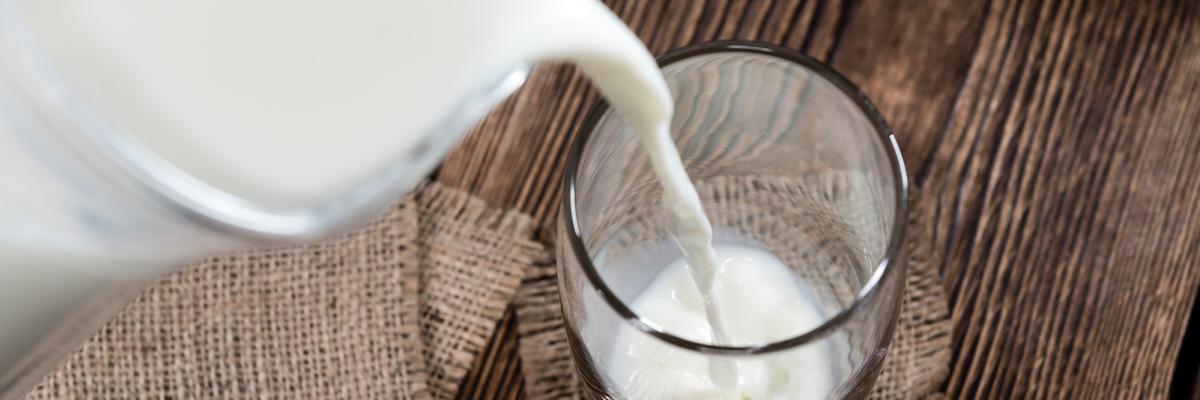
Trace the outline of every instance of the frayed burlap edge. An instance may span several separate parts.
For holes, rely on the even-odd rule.
[[[530,218],[517,212],[496,209],[465,192],[431,183],[422,185],[391,214],[354,234],[320,244],[280,249],[251,251],[217,258],[169,276],[152,287],[30,394],[30,399],[69,398],[396,398],[404,399],[451,398],[514,296],[527,267],[545,252],[541,245],[531,240],[534,226]]]
[[[515,301],[519,342],[518,351],[523,365],[526,397],[531,400],[556,399],[579,399],[580,384],[572,359],[559,300],[556,266],[551,252],[547,252],[542,260],[532,265],[519,290]]]
[[[542,245],[532,240],[535,226],[530,217],[515,211],[495,209],[466,192],[431,183],[422,186],[416,193],[421,213],[419,241],[421,265],[420,288],[420,326],[430,384],[435,399],[453,398],[477,355],[483,350],[508,305],[513,299],[529,265],[543,253]]]

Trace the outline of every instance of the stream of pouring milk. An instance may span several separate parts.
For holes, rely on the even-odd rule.
[[[116,0],[17,0],[18,9],[66,84],[112,126],[135,137],[151,151],[197,179],[245,199],[278,203],[312,203],[351,189],[371,174],[413,150],[425,135],[450,132],[429,132],[454,109],[457,101],[522,62],[563,58],[579,65],[632,127],[648,154],[664,189],[663,202],[670,230],[683,251],[691,280],[703,295],[704,315],[716,344],[749,344],[731,334],[718,300],[711,292],[720,260],[712,245],[712,229],[668,131],[673,100],[654,60],[635,35],[598,2],[587,0],[427,1],[206,0],[202,1]],[[739,372],[733,362],[711,362],[708,378],[728,395],[738,393]],[[37,307],[39,299],[13,299],[0,292],[0,326],[22,322],[3,320],[5,307]],[[0,351],[8,344],[22,346],[21,340],[0,337]]]

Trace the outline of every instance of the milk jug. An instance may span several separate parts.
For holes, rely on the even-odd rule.
[[[590,75],[626,83],[600,86],[606,96],[637,105],[638,86],[656,86],[655,63],[634,34],[596,0],[203,0],[0,0],[0,400],[21,396],[67,353],[89,336],[147,282],[201,257],[239,249],[308,241],[342,231],[376,215],[423,178],[472,123],[523,83],[531,63],[548,59],[576,61]]]

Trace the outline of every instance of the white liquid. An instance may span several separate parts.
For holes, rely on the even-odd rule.
[[[604,88],[605,94],[637,121],[666,121],[670,115],[670,98],[653,59],[634,34],[600,2],[591,0],[458,0],[436,1],[354,0],[225,0],[183,1],[131,0],[0,0],[0,17],[21,22],[65,87],[82,99],[103,122],[129,135],[158,157],[211,186],[251,201],[285,205],[309,204],[341,195],[418,147],[429,136],[462,134],[436,128],[456,116],[457,104],[493,85],[520,64],[552,59],[573,59]],[[38,368],[15,367],[22,360],[52,360],[60,354],[33,354],[44,344],[68,347],[74,343],[46,343],[48,338],[90,328],[63,322],[108,289],[176,268],[171,254],[142,257],[146,248],[117,249],[97,238],[107,235],[75,207],[82,203],[113,212],[114,224],[135,239],[140,232],[155,233],[156,219],[123,217],[124,208],[139,210],[143,204],[87,196],[41,161],[0,115],[0,175],[8,179],[0,190],[0,335],[0,399],[9,394],[10,377]],[[413,177],[425,176],[428,170],[412,170]]]
[[[715,383],[708,369],[709,361],[700,355],[669,346],[627,325],[622,325],[615,341],[617,351],[608,367],[607,375],[635,399],[673,398],[678,399],[825,399],[832,388],[832,352],[827,346],[816,344],[795,349],[779,355],[737,361],[737,389],[732,391]],[[712,290],[721,300],[718,310],[728,324],[730,345],[765,344],[789,338],[818,326],[824,319],[809,294],[796,279],[790,269],[770,253],[746,247],[719,246],[716,251],[719,261],[712,280]],[[703,343],[711,342],[714,333],[707,317],[703,299],[689,275],[686,260],[678,260],[664,268],[631,305],[633,310],[676,336]]]
[[[597,1],[585,0],[426,1],[363,0],[332,2],[320,0],[217,0],[195,1],[121,0],[16,0],[18,10],[66,86],[87,102],[106,123],[136,138],[152,152],[188,174],[219,189],[250,200],[287,204],[307,204],[342,194],[414,149],[428,135],[459,133],[430,131],[451,116],[458,101],[494,81],[519,63],[549,59],[566,59],[577,63],[629,123],[640,138],[663,185],[670,228],[687,257],[692,281],[704,294],[705,314],[715,332],[714,343],[732,343],[737,339],[719,311],[720,295],[710,295],[718,262],[711,245],[712,230],[667,131],[673,102],[654,60],[634,34]],[[710,377],[725,389],[734,390],[740,374],[732,363],[713,363]],[[0,337],[0,350],[24,347],[36,334],[21,338]],[[0,291],[0,312],[5,304],[51,304],[48,300],[25,298],[15,303]],[[41,268],[73,268],[49,262]]]
[[[411,1],[235,0],[175,1],[141,0],[15,0],[16,8],[61,79],[108,124],[137,138],[156,154],[210,185],[250,200],[286,204],[309,204],[346,192],[386,166],[408,155],[428,135],[456,135],[462,132],[430,131],[462,110],[455,107],[469,95],[474,95],[523,63],[549,59],[573,59],[595,76],[611,74],[606,92],[631,108],[643,108],[662,94],[644,88],[658,69],[636,71],[631,64],[653,63],[635,36],[599,2],[588,0]]]

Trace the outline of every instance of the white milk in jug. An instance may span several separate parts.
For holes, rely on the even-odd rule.
[[[785,273],[766,255],[722,254],[711,246],[712,230],[668,132],[673,102],[654,60],[634,34],[600,3],[588,0],[420,1],[215,0],[197,1],[118,0],[17,0],[11,5],[64,87],[87,104],[106,125],[190,177],[245,201],[277,205],[313,205],[353,189],[390,164],[419,150],[429,135],[457,135],[461,132],[438,130],[454,117],[462,101],[523,64],[542,60],[567,60],[577,64],[632,126],[650,156],[662,185],[670,230],[687,256],[655,285],[681,288],[684,269],[699,301],[656,308],[661,289],[650,288],[635,307],[668,326],[706,326],[707,335],[696,334],[717,344],[737,344],[743,329],[727,322],[750,323],[729,310],[759,305],[750,299],[719,290],[733,281],[769,284],[798,308],[795,323],[809,323],[800,299],[771,278]],[[0,237],[0,376],[72,311],[97,289],[122,279],[121,263],[87,261],[56,246],[37,246]],[[773,393],[747,382],[749,374],[774,374],[774,367],[714,363],[693,377],[736,397],[760,395],[787,398],[798,385],[786,384]],[[729,262],[746,264],[747,268],[718,272]],[[629,371],[646,367],[630,358]]]

